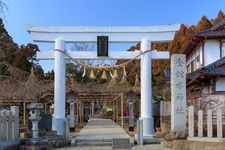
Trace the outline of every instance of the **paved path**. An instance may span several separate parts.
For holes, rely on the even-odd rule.
[[[114,138],[130,138],[130,136],[117,124],[110,119],[90,119],[88,123],[81,131],[76,138],[76,140],[81,141],[81,140],[92,141],[110,141]]]
[[[83,129],[80,132],[75,139],[78,141],[83,142],[89,143],[96,142],[110,142],[109,145],[111,146],[94,146],[90,145],[76,146],[71,146],[58,148],[58,150],[112,150],[111,141],[112,143],[112,138],[131,138],[120,126],[111,120],[109,119],[90,119],[90,120],[87,125],[85,125]],[[159,144],[153,144],[151,145],[140,145],[134,146],[133,145],[132,150],[171,150],[173,149],[164,148]],[[74,142],[73,140],[72,143]]]

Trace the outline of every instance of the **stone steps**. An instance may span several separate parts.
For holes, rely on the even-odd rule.
[[[80,142],[75,145],[77,146],[83,147],[88,146],[112,146],[112,142]]]
[[[86,146],[112,146],[112,140],[110,139],[74,139],[76,140],[72,141],[72,145],[81,146],[79,147]]]

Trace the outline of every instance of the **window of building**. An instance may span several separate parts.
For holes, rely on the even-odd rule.
[[[200,58],[200,54],[199,49],[194,51],[193,50],[192,54],[187,57],[187,72],[189,73],[194,71],[200,68],[201,66]]]
[[[225,78],[221,78],[217,80],[216,83],[216,92],[225,92]]]

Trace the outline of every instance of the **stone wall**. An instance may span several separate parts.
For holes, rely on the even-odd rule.
[[[206,110],[211,109],[214,113],[217,109],[221,109],[223,114],[225,114],[225,98],[224,100],[225,94],[204,94],[200,97],[197,97],[189,99],[188,100],[188,106],[195,106],[197,110]]]
[[[225,148],[225,142],[219,142],[221,143],[215,142],[203,142],[195,141],[179,140],[176,140],[172,141],[164,141],[163,143],[163,147],[171,148],[175,149],[186,150],[224,150]]]

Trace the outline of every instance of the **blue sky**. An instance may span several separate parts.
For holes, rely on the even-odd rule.
[[[3,0],[8,6],[9,10],[5,12],[4,20],[6,28],[9,33],[18,44],[25,44],[33,41],[26,31],[25,24],[42,25],[55,25],[66,26],[99,25],[105,26],[106,25],[117,25],[115,26],[124,25],[158,25],[179,23],[183,23],[189,25],[196,24],[201,17],[205,15],[209,18],[215,18],[219,10],[225,11],[225,0],[219,0],[215,1],[211,0]],[[45,71],[50,70],[53,66],[52,62],[40,62]],[[53,45],[49,45],[36,43],[42,51],[50,50]]]

